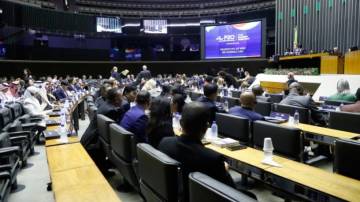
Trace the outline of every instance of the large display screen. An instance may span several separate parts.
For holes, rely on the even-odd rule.
[[[245,58],[248,57],[262,57],[262,21],[252,21],[254,22],[249,22],[234,24],[223,25],[213,26],[205,26],[204,35],[204,58],[207,59]]]
[[[122,33],[121,24],[121,22],[119,18],[115,17],[97,17],[96,20],[96,26],[97,32],[107,32]]]
[[[154,34],[167,34],[168,30],[167,29],[167,20],[143,20],[144,30],[145,33]]]

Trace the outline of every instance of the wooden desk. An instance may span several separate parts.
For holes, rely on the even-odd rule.
[[[290,160],[284,159],[281,164],[282,166],[281,168],[275,167],[270,167],[266,169],[267,172],[305,186],[310,188],[332,196],[335,198],[339,198],[343,200],[350,201],[360,201],[360,181],[340,175],[322,170],[318,168]],[[271,179],[275,181],[277,180]]]
[[[70,136],[72,137],[68,137],[66,142],[63,142],[60,138],[48,140],[47,139],[45,145],[46,147],[59,145],[66,144],[79,143],[80,141],[80,139],[76,136]]]
[[[360,50],[356,51],[349,52],[345,54],[345,58],[344,73],[347,74],[360,74]]]
[[[91,165],[95,165],[95,164],[80,143],[75,143],[73,144],[68,144],[49,147],[46,147],[46,150],[48,162],[50,173],[51,173],[72,169]]]
[[[287,90],[287,84],[285,82],[281,82],[265,81],[260,81],[260,85],[265,91],[265,92],[273,94],[280,93],[282,93],[286,88]]]
[[[334,145],[334,141],[337,139],[353,139],[359,136],[360,134],[343,131],[334,129],[316,126],[308,124],[304,124],[300,123],[297,125],[288,125],[288,123],[283,123],[282,125],[290,127],[295,127],[301,130],[306,134],[303,136],[307,139],[314,141],[331,145]]]
[[[344,58],[339,56],[329,55],[327,56],[321,56],[320,73],[323,74],[343,74],[344,72]]]
[[[289,60],[307,59],[320,58],[322,56],[326,56],[330,54],[328,53],[316,53],[314,54],[299,55],[289,56],[283,56],[279,58],[280,61]]]
[[[54,172],[51,177],[52,179],[52,186],[54,193],[56,202],[69,202],[67,201],[76,202],[119,202],[120,200],[112,188],[94,164],[89,166],[81,167],[63,171],[58,172]]]

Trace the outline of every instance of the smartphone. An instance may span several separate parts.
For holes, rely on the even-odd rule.
[[[225,148],[231,151],[234,151],[244,149],[248,147],[244,145],[236,145],[234,146],[230,146]]]

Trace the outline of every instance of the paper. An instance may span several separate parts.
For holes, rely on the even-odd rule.
[[[271,159],[267,159],[265,158],[261,163],[272,166],[277,167],[283,167],[278,163],[276,162]]]

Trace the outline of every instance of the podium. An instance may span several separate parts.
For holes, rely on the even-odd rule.
[[[345,56],[345,60],[344,73],[347,74],[360,74],[360,50],[356,51],[354,51],[346,53]]]

